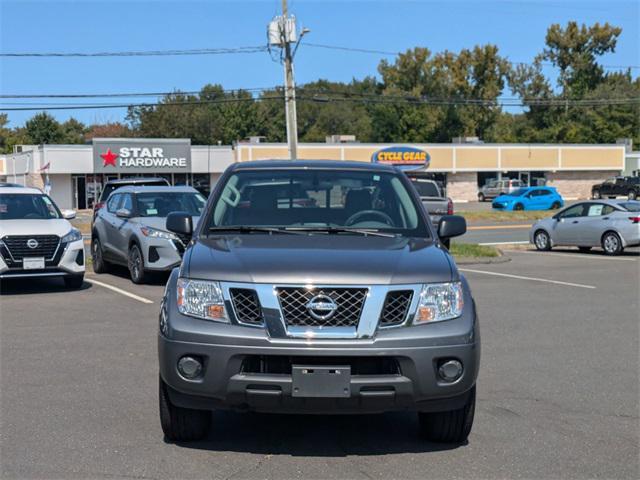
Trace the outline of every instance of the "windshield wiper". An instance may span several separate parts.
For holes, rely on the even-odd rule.
[[[339,234],[343,233],[358,234],[366,236],[370,235],[373,236],[392,238],[396,236],[396,234],[383,232],[373,229],[354,228],[334,227],[287,227],[285,230],[293,232],[314,232],[332,234]]]
[[[224,233],[228,232],[231,233],[257,233],[280,234],[302,234],[302,232],[292,231],[283,228],[265,227],[243,226],[218,226],[216,227],[210,227],[209,230],[211,232]]]

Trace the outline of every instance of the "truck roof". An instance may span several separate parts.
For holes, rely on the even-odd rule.
[[[398,172],[396,168],[390,165],[379,164],[367,162],[353,161],[319,160],[259,160],[255,161],[241,162],[234,164],[230,167],[232,171],[247,170],[293,169],[317,169],[356,170],[386,172]]]

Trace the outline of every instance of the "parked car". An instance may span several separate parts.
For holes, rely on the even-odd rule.
[[[180,441],[204,438],[210,426],[210,409],[224,408],[283,413],[368,413],[401,410],[417,410],[423,435],[433,441],[464,442],[471,429],[475,404],[475,385],[479,367],[480,341],[475,306],[468,284],[440,240],[463,234],[467,227],[463,217],[443,216],[436,231],[406,176],[393,166],[358,162],[300,161],[263,161],[235,163],[223,174],[209,200],[197,227],[188,213],[170,213],[166,228],[178,235],[193,236],[180,267],[173,270],[165,288],[159,319],[160,422],[167,439]],[[267,185],[285,183],[292,185],[292,196],[303,192],[317,202],[292,208]]]
[[[502,180],[490,180],[478,191],[478,201],[483,202],[497,197],[501,195],[508,194],[525,186],[521,180],[506,179]]]
[[[182,254],[191,236],[180,236],[165,230],[166,217],[173,211],[181,211],[197,220],[206,202],[203,196],[192,187],[171,187],[130,186],[118,188],[110,195],[105,204],[97,213],[92,230],[92,251],[93,268],[96,273],[108,272],[112,264],[120,264],[128,267],[132,281],[136,283],[143,283],[151,272],[168,271],[180,263]]]
[[[100,196],[99,200],[95,203],[93,211],[93,221],[98,210],[103,207],[105,202],[113,191],[119,188],[127,186],[170,186],[170,183],[166,179],[159,177],[133,177],[129,178],[125,178],[112,180],[106,182]]]
[[[552,217],[541,220],[534,224],[530,232],[530,242],[534,244],[538,250],[550,250],[555,246],[576,246],[582,251],[588,251],[594,247],[601,247],[607,255],[619,255],[626,247],[640,245],[640,201],[606,201],[602,200],[577,203],[559,212]]]
[[[21,278],[61,277],[68,288],[80,288],[83,283],[85,269],[83,240],[80,231],[73,227],[68,220],[75,217],[75,212],[71,210],[60,211],[52,199],[38,189],[12,186],[0,188],[0,279]]]
[[[625,196],[630,200],[636,200],[640,195],[640,177],[625,177],[619,176],[621,177],[613,177],[600,184],[593,185],[592,190],[592,199],[615,198],[619,196]]]
[[[506,210],[510,211],[527,210],[542,210],[557,209],[564,206],[564,200],[554,187],[527,187],[516,190],[509,194],[499,196],[492,202],[492,207],[497,210]]]
[[[409,179],[420,197],[422,203],[434,224],[437,224],[443,215],[453,215],[454,211],[453,201],[444,195],[440,186],[436,181],[429,179],[422,178],[409,175]]]

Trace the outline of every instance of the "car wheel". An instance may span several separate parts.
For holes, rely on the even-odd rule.
[[[592,247],[582,246],[583,247],[578,247],[579,251],[583,253],[586,253],[591,251]]]
[[[619,255],[623,250],[622,242],[618,234],[614,232],[606,232],[602,238],[602,247],[606,255]]]
[[[91,247],[92,261],[93,269],[95,273],[99,274],[108,272],[110,266],[104,259],[102,247],[99,237],[96,234],[93,238]]]
[[[161,426],[166,438],[171,441],[189,441],[200,440],[206,437],[209,430],[211,419],[211,412],[203,410],[196,410],[178,407],[172,404],[169,397],[166,385],[160,377],[159,382],[159,410]]]
[[[474,417],[476,392],[473,386],[466,404],[461,408],[457,410],[431,413],[418,413],[421,433],[428,441],[447,443],[461,443],[465,441],[470,433],[472,428]]]
[[[602,197],[601,193],[598,191],[593,191],[592,194],[592,198],[595,199],[601,199]]]
[[[146,274],[144,268],[144,261],[141,250],[137,244],[133,244],[129,250],[128,261],[128,267],[130,274],[131,279],[134,283],[139,284],[144,283],[146,278]]]
[[[524,209],[524,208],[523,204],[519,203],[514,206],[514,210],[519,211],[523,211]]]
[[[539,230],[535,232],[534,239],[534,243],[537,249],[541,251],[547,251],[551,250],[551,243],[550,238],[547,232],[543,230]]]
[[[628,200],[635,200],[637,198],[637,194],[634,190],[630,190],[628,193]]]
[[[64,281],[66,288],[73,289],[77,289],[81,288],[84,282],[84,274],[80,275],[76,275],[68,276],[64,277]]]
[[[552,206],[551,204],[551,209],[555,210],[560,208],[561,207],[560,203],[556,201],[557,202],[553,202]]]
[[[485,202],[486,200],[486,198],[484,194],[483,193],[479,193],[478,196],[478,201],[481,202]]]

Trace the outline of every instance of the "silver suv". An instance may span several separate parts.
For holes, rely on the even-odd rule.
[[[179,269],[174,269],[167,283],[159,317],[160,422],[167,439],[179,441],[203,438],[209,430],[213,408],[290,413],[370,413],[403,410],[417,411],[423,433],[430,441],[463,442],[471,430],[475,404],[475,385],[479,367],[480,341],[475,305],[469,286],[440,240],[463,234],[467,228],[463,217],[443,216],[436,232],[407,177],[396,167],[355,162],[295,161],[262,161],[234,164],[219,181],[195,230],[191,215],[174,212],[168,216],[166,229],[182,236],[193,236]]]
[[[490,180],[478,191],[478,201],[483,202],[497,197],[501,195],[511,193],[524,185],[522,181],[510,179],[497,180]]]
[[[127,266],[133,283],[143,283],[151,272],[168,271],[180,264],[183,252],[190,239],[190,235],[180,235],[165,230],[166,217],[172,212],[179,211],[197,220],[206,203],[205,198],[192,187],[127,186],[119,188],[110,195],[104,205],[97,211],[92,230],[92,249],[93,268],[96,273],[106,273],[114,263]]]

